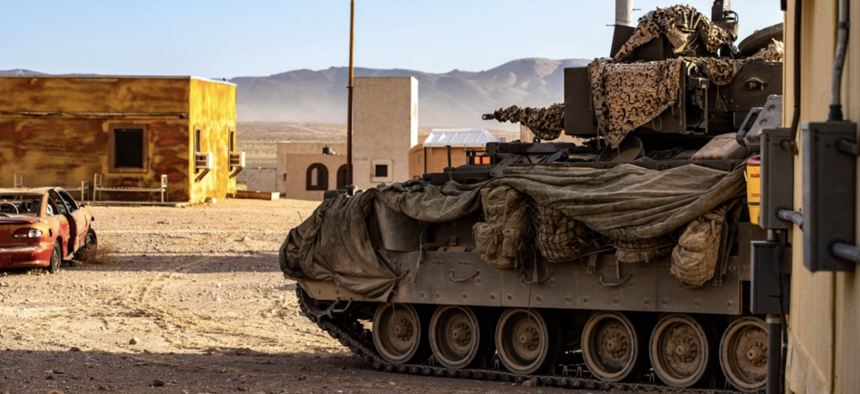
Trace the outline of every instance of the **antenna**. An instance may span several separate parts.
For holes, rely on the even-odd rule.
[[[353,99],[354,77],[354,25],[355,1],[351,0],[351,7],[350,30],[349,72],[348,95],[347,141],[347,155],[346,178],[346,185],[353,185],[352,152],[353,116]]]

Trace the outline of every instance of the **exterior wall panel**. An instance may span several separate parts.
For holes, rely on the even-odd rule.
[[[277,190],[283,198],[313,201],[322,201],[324,191],[307,191],[307,170],[312,164],[319,163],[326,167],[328,174],[328,184],[327,189],[335,189],[337,185],[337,170],[346,163],[346,144],[339,143],[293,142],[280,142],[277,147],[277,160],[276,164],[277,178]],[[325,155],[321,153],[324,146],[330,147],[336,154],[330,155]]]
[[[410,179],[409,166],[409,150],[417,144],[418,108],[418,81],[412,77],[356,77],[355,87],[353,153],[354,176],[353,180],[358,189],[367,189],[380,184],[372,181],[372,164],[374,160],[392,160],[393,182],[401,182]]]
[[[791,237],[793,264],[788,364],[787,369],[787,389],[796,393],[856,393],[860,384],[860,342],[857,338],[856,329],[860,324],[860,274],[852,273],[809,272],[802,263],[803,250],[801,230],[794,226]],[[827,120],[830,101],[830,88],[837,29],[837,6],[834,0],[802,1],[803,22],[801,33],[801,122]],[[843,110],[847,119],[860,123],[860,30],[852,29],[848,43],[847,60],[844,71],[842,94]],[[789,0],[785,19],[786,31],[785,88],[784,125],[790,126],[793,114],[794,43],[794,2]],[[795,160],[795,210],[800,210],[802,205],[802,179],[801,164],[802,146],[798,146],[801,153]],[[850,7],[852,22],[860,21],[860,7]],[[860,234],[855,242],[860,243]]]
[[[81,112],[104,113],[188,113],[188,77],[169,78],[121,77],[101,76],[97,77],[2,77],[3,95],[0,95],[0,111],[25,112]]]
[[[187,142],[189,156],[193,155],[195,132],[199,127],[201,131],[200,152],[214,152],[214,168],[198,180],[199,173],[194,170],[194,161],[190,162],[189,170],[190,189],[190,202],[194,203],[203,202],[208,197],[223,199],[229,194],[235,194],[236,186],[236,178],[230,178],[231,171],[229,165],[229,143],[230,133],[236,131],[236,89],[234,85],[194,79],[190,80],[190,103],[189,124],[191,128]]]

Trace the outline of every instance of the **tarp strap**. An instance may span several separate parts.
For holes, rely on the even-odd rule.
[[[417,283],[418,274],[420,267],[423,263],[424,257],[424,251],[425,253],[423,241],[425,232],[427,226],[422,226],[422,229],[419,240],[419,254],[416,265],[415,270],[415,274],[413,278],[413,283]]]

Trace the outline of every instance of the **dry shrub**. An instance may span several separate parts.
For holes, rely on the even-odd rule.
[[[79,260],[85,264],[92,265],[111,265],[117,262],[115,254],[118,250],[114,244],[109,242],[100,241],[95,249],[84,250],[80,251]]]

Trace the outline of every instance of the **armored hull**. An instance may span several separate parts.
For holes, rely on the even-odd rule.
[[[595,239],[593,247],[570,262],[550,263],[533,244],[524,246],[532,255],[511,269],[502,269],[484,259],[474,236],[474,226],[487,220],[481,209],[454,220],[435,223],[423,222],[391,209],[377,198],[366,216],[369,241],[375,254],[392,272],[392,289],[381,301],[378,294],[356,293],[349,288],[358,278],[348,278],[344,281],[299,279],[299,292],[309,317],[360,354],[371,359],[378,368],[395,371],[478,378],[501,378],[516,381],[538,377],[546,384],[587,388],[634,387],[649,383],[687,389],[693,387],[712,389],[733,387],[747,391],[760,389],[765,375],[766,333],[763,318],[749,311],[750,241],[766,239],[764,231],[745,220],[725,228],[715,275],[698,286],[686,283],[671,273],[672,255],[663,255],[646,262],[625,263],[618,260],[616,246],[609,239]],[[736,169],[743,161],[731,160],[706,163],[649,163],[666,171],[691,165]],[[725,378],[719,371],[721,363],[738,377]],[[362,322],[373,329],[366,333]]]

